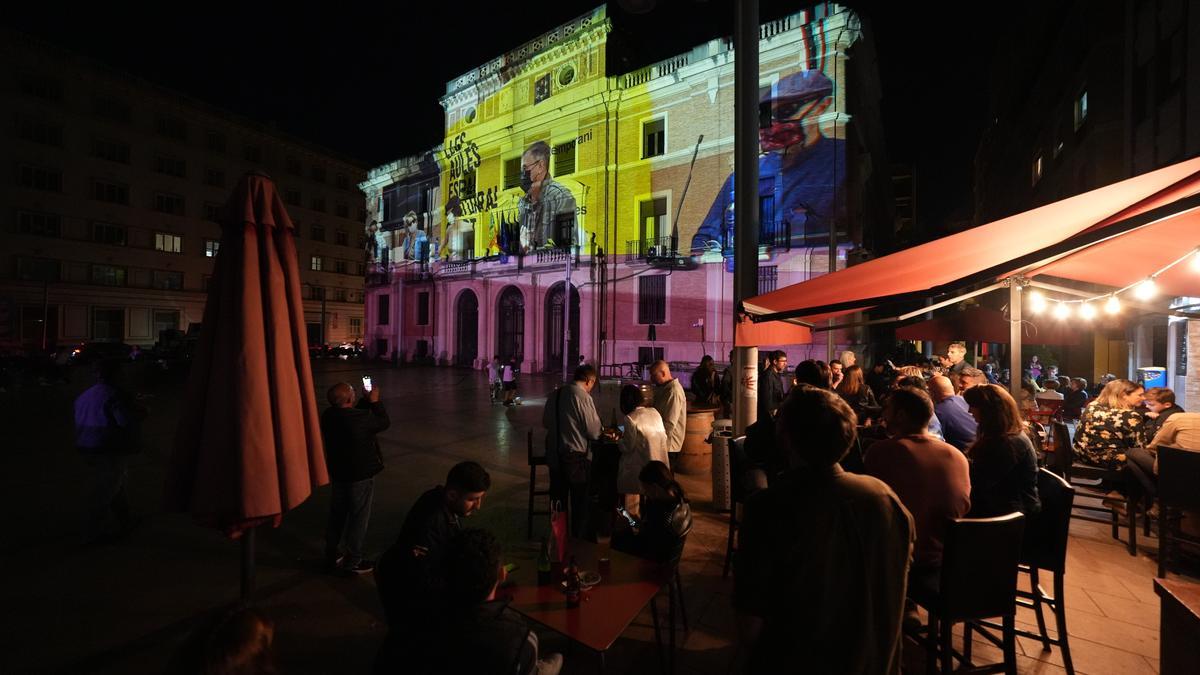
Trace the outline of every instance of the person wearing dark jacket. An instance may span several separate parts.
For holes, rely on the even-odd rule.
[[[559,653],[540,658],[538,638],[520,614],[508,607],[508,601],[496,598],[498,586],[505,580],[506,574],[501,564],[501,548],[494,535],[483,529],[468,528],[461,531],[448,543],[445,558],[448,616],[432,672],[445,673],[516,675],[554,675],[561,671],[563,659]]]
[[[396,540],[383,555],[375,572],[375,581],[389,630],[376,664],[394,663],[405,654],[411,655],[404,672],[423,672],[422,659],[429,658],[428,644],[443,631],[447,590],[444,560],[448,544],[462,528],[462,520],[479,511],[491,482],[489,473],[477,462],[463,461],[451,468],[444,483],[423,493],[409,510]],[[382,670],[376,672],[399,672]]]
[[[637,522],[636,529],[625,530],[612,539],[614,548],[640,557],[658,562],[675,562],[681,557],[686,538],[692,528],[693,522],[690,506],[682,487],[675,481],[669,466],[659,461],[651,461],[644,466],[638,476],[642,488],[641,517]]]
[[[1037,459],[1035,450],[1029,438],[1025,435],[1016,402],[1008,392],[998,385],[986,384],[968,388],[962,395],[978,423],[976,442],[966,451],[970,462],[971,508],[968,516],[974,518],[988,518],[1019,512],[1029,516],[1040,512],[1041,507],[1037,487]]]
[[[759,375],[758,419],[770,419],[784,400],[785,394],[783,375],[787,367],[787,357],[784,351],[777,350],[770,353],[769,358],[766,365]]]
[[[389,428],[390,422],[386,410],[380,400],[380,390],[376,387],[355,405],[355,392],[351,385],[343,382],[329,388],[327,395],[330,406],[322,415],[321,424],[327,464],[332,484],[330,515],[326,533],[326,567],[328,571],[345,574],[363,574],[374,569],[374,562],[364,559],[362,550],[367,530],[373,498],[374,478],[384,468],[376,434]]]

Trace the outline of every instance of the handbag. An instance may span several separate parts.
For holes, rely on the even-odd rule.
[[[563,510],[561,501],[555,500],[550,503],[550,521],[552,550],[550,557],[553,562],[560,563],[567,559],[568,526],[567,513]]]

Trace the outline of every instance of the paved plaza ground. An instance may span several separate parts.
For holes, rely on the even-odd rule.
[[[182,381],[129,372],[132,388],[145,393],[151,409],[143,452],[134,458],[130,473],[131,498],[145,523],[121,543],[95,548],[79,547],[79,528],[86,484],[83,464],[73,449],[70,403],[91,377],[81,368],[70,385],[37,386],[0,394],[0,478],[6,498],[4,540],[0,543],[1,673],[156,673],[203,615],[238,598],[239,545],[181,515],[162,512],[163,473],[181,403]],[[522,407],[491,406],[482,373],[448,368],[378,368],[343,362],[321,362],[316,365],[316,389],[321,395],[330,384],[371,372],[391,413],[392,426],[381,438],[387,468],[378,478],[367,551],[379,554],[392,542],[410,505],[422,491],[442,481],[448,468],[460,460],[477,460],[490,470],[494,485],[473,525],[492,529],[515,560],[532,560],[536,543],[525,539],[526,431],[539,426],[544,395],[555,383],[548,377],[525,378]],[[277,656],[284,673],[367,673],[386,629],[371,577],[339,578],[319,573],[329,493],[327,486],[284,518],[281,528],[262,530],[258,560],[258,604],[277,624]],[[1104,526],[1077,521],[1072,526],[1067,578],[1068,623],[1077,673],[1157,673],[1159,604],[1152,587],[1157,539],[1141,537],[1139,556],[1129,556]],[[707,480],[683,477],[698,517],[681,565],[691,632],[681,639],[679,673],[727,673],[735,659],[735,617],[730,604],[732,580],[721,579],[727,517],[712,511]],[[644,611],[609,654],[609,673],[655,673],[659,670],[649,614]],[[1020,673],[1063,673],[1058,650],[1045,655],[1036,641],[1020,640],[1018,661]],[[567,673],[595,673],[596,663],[585,651],[569,651]],[[544,650],[569,650],[562,637],[543,634]],[[978,662],[998,653],[980,642],[975,651]],[[920,666],[917,649],[908,649],[906,664]],[[1032,627],[1032,614],[1020,612],[1017,620]]]

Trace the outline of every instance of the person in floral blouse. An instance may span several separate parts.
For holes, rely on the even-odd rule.
[[[1143,417],[1138,411],[1144,399],[1144,391],[1141,385],[1126,379],[1117,379],[1108,383],[1097,397],[1085,407],[1074,442],[1077,461],[1082,463],[1115,471],[1124,466],[1126,461],[1126,451],[1141,444]]]

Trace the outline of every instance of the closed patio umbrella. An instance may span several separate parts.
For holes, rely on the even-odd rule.
[[[247,173],[235,188],[226,207],[220,244],[209,288],[196,356],[191,369],[184,407],[167,476],[166,499],[168,510],[191,513],[202,524],[215,527],[243,544],[242,596],[245,600],[253,588],[254,527],[266,523],[278,526],[284,513],[305,501],[315,487],[328,483],[308,351],[293,225],[269,176]]]

